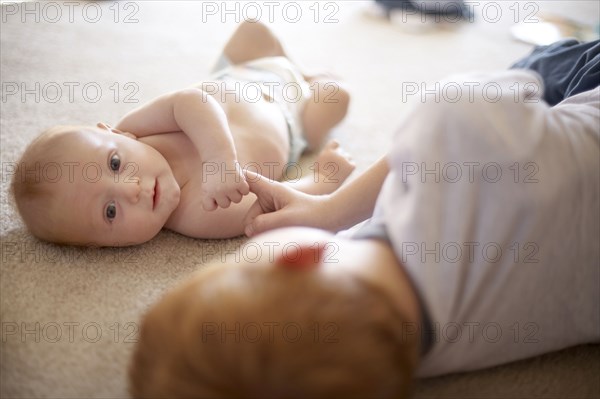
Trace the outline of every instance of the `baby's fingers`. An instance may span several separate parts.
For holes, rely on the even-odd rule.
[[[213,197],[205,197],[202,201],[202,205],[204,210],[207,211],[212,211],[216,209],[217,209],[218,205],[216,201]]]
[[[218,206],[222,208],[227,208],[230,206],[231,202],[231,200],[225,195],[223,194],[216,197],[215,200]]]
[[[243,181],[240,183],[243,183],[239,185],[238,190],[242,195],[246,195],[250,192],[250,188],[248,183],[242,175],[242,177]]]
[[[229,195],[228,196],[229,200],[234,203],[238,203],[242,200],[243,196],[244,195],[240,192],[238,191],[234,191]]]

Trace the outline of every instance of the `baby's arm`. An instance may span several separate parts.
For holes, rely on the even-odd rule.
[[[244,221],[246,235],[250,236],[279,227],[290,226],[303,226],[316,227],[332,231],[339,231],[352,226],[366,219],[372,215],[377,197],[389,170],[386,156],[382,157],[358,177],[329,195],[309,195],[292,189],[284,184],[269,180],[261,176],[247,172],[247,178],[251,191],[257,195],[258,199],[250,209],[247,214]]]
[[[201,168],[203,175],[202,191],[204,195],[203,208],[207,210],[214,210],[219,206],[225,208],[229,206],[231,202],[239,203],[244,195],[248,194],[249,188],[239,167],[234,143],[225,113],[215,99],[200,89],[186,89],[163,95],[129,113],[119,121],[116,128],[122,131],[131,133],[138,137],[164,133],[183,131],[191,140],[199,152],[202,162]]]
[[[244,233],[244,226],[243,221],[244,217],[257,198],[254,194],[250,193],[242,198],[240,202],[232,205],[226,209],[220,208],[213,211],[206,211],[200,206],[199,201],[192,200],[183,202],[171,215],[165,227],[169,229],[190,237],[206,239],[216,239],[229,238],[237,236]]]

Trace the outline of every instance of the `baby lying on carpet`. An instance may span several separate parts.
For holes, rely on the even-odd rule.
[[[205,268],[163,297],[144,317],[130,369],[130,391],[135,398],[410,398],[413,376],[426,377],[485,368],[584,343],[600,341],[599,282],[600,230],[600,88],[600,43],[564,43],[540,49],[517,65],[540,73],[518,70],[486,75],[470,74],[447,82],[466,87],[499,86],[500,96],[489,102],[484,91],[477,90],[455,102],[433,101],[418,105],[402,122],[388,156],[330,195],[310,196],[264,178],[247,180],[259,199],[245,218],[252,240],[225,261]],[[473,165],[461,175],[432,175],[433,165]],[[371,220],[349,237],[331,234],[372,216]],[[536,165],[515,176],[515,165]],[[498,168],[486,174],[483,165],[493,162]],[[423,174],[405,167],[419,165]]]
[[[163,95],[127,114],[114,128],[102,123],[95,127],[63,126],[52,128],[33,141],[22,156],[13,179],[12,187],[17,207],[29,230],[39,238],[57,243],[102,246],[121,246],[138,244],[150,240],[164,227],[188,236],[202,238],[225,238],[243,234],[242,219],[256,198],[249,191],[243,169],[252,170],[271,179],[282,179],[288,166],[290,173],[286,176],[294,180],[299,171],[290,167],[305,149],[314,150],[320,147],[325,136],[346,115],[349,99],[347,91],[326,75],[306,76],[287,57],[278,39],[263,24],[245,22],[240,25],[225,47],[211,81],[205,81],[193,87]],[[340,186],[355,167],[336,142],[329,142],[318,156],[313,175],[288,183],[293,187],[306,193],[319,194],[330,193]],[[48,166],[57,166],[58,174]]]

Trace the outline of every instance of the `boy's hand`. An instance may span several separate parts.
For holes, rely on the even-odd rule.
[[[279,182],[274,181],[253,172],[246,171],[246,177],[251,191],[257,195],[257,200],[251,207],[244,218],[245,234],[250,237],[268,230],[286,226],[324,227],[326,223],[326,196],[314,196],[293,189]]]
[[[238,162],[228,163],[212,163],[208,162],[203,165],[202,203],[205,211],[212,211],[219,207],[224,208],[228,208],[232,202],[237,204],[241,201],[243,196],[249,193],[249,186]]]

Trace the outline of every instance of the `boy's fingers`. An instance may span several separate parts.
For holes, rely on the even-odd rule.
[[[247,180],[250,187],[250,191],[256,195],[262,206],[264,212],[272,212],[280,209],[287,204],[290,198],[290,191],[294,191],[292,189],[277,181],[272,180],[256,173],[247,171]]]
[[[251,171],[245,170],[246,181],[249,187],[249,191],[255,193],[259,198],[269,192],[271,187],[275,182],[261,175]]]
[[[251,223],[247,224],[245,228],[245,234],[249,237],[262,233],[266,231],[281,227],[286,225],[285,218],[285,210],[280,212],[263,214],[260,214],[253,219]]]
[[[260,200],[256,200],[252,206],[250,207],[245,216],[243,222],[245,229],[244,231],[247,236],[250,237],[256,234],[253,224],[256,218],[263,213],[263,210],[259,201]]]
[[[252,237],[265,231],[264,226],[265,225],[263,221],[264,219],[268,214],[266,215],[260,215],[255,218],[252,222],[252,223],[246,226],[245,231],[245,232],[248,237]]]
[[[269,226],[264,224],[272,219],[278,219],[281,212],[277,208],[272,192],[269,190],[264,190],[262,194],[254,193],[257,195],[257,199],[247,212],[244,218],[243,223],[245,227],[245,234],[249,237],[267,230],[270,229]]]
[[[286,225],[286,211],[282,209],[287,206],[290,199],[290,194],[288,190],[293,191],[282,184],[271,180],[254,172],[246,171],[246,178],[252,192],[257,195],[257,200],[251,207],[244,218],[245,234],[250,237],[268,230]]]

